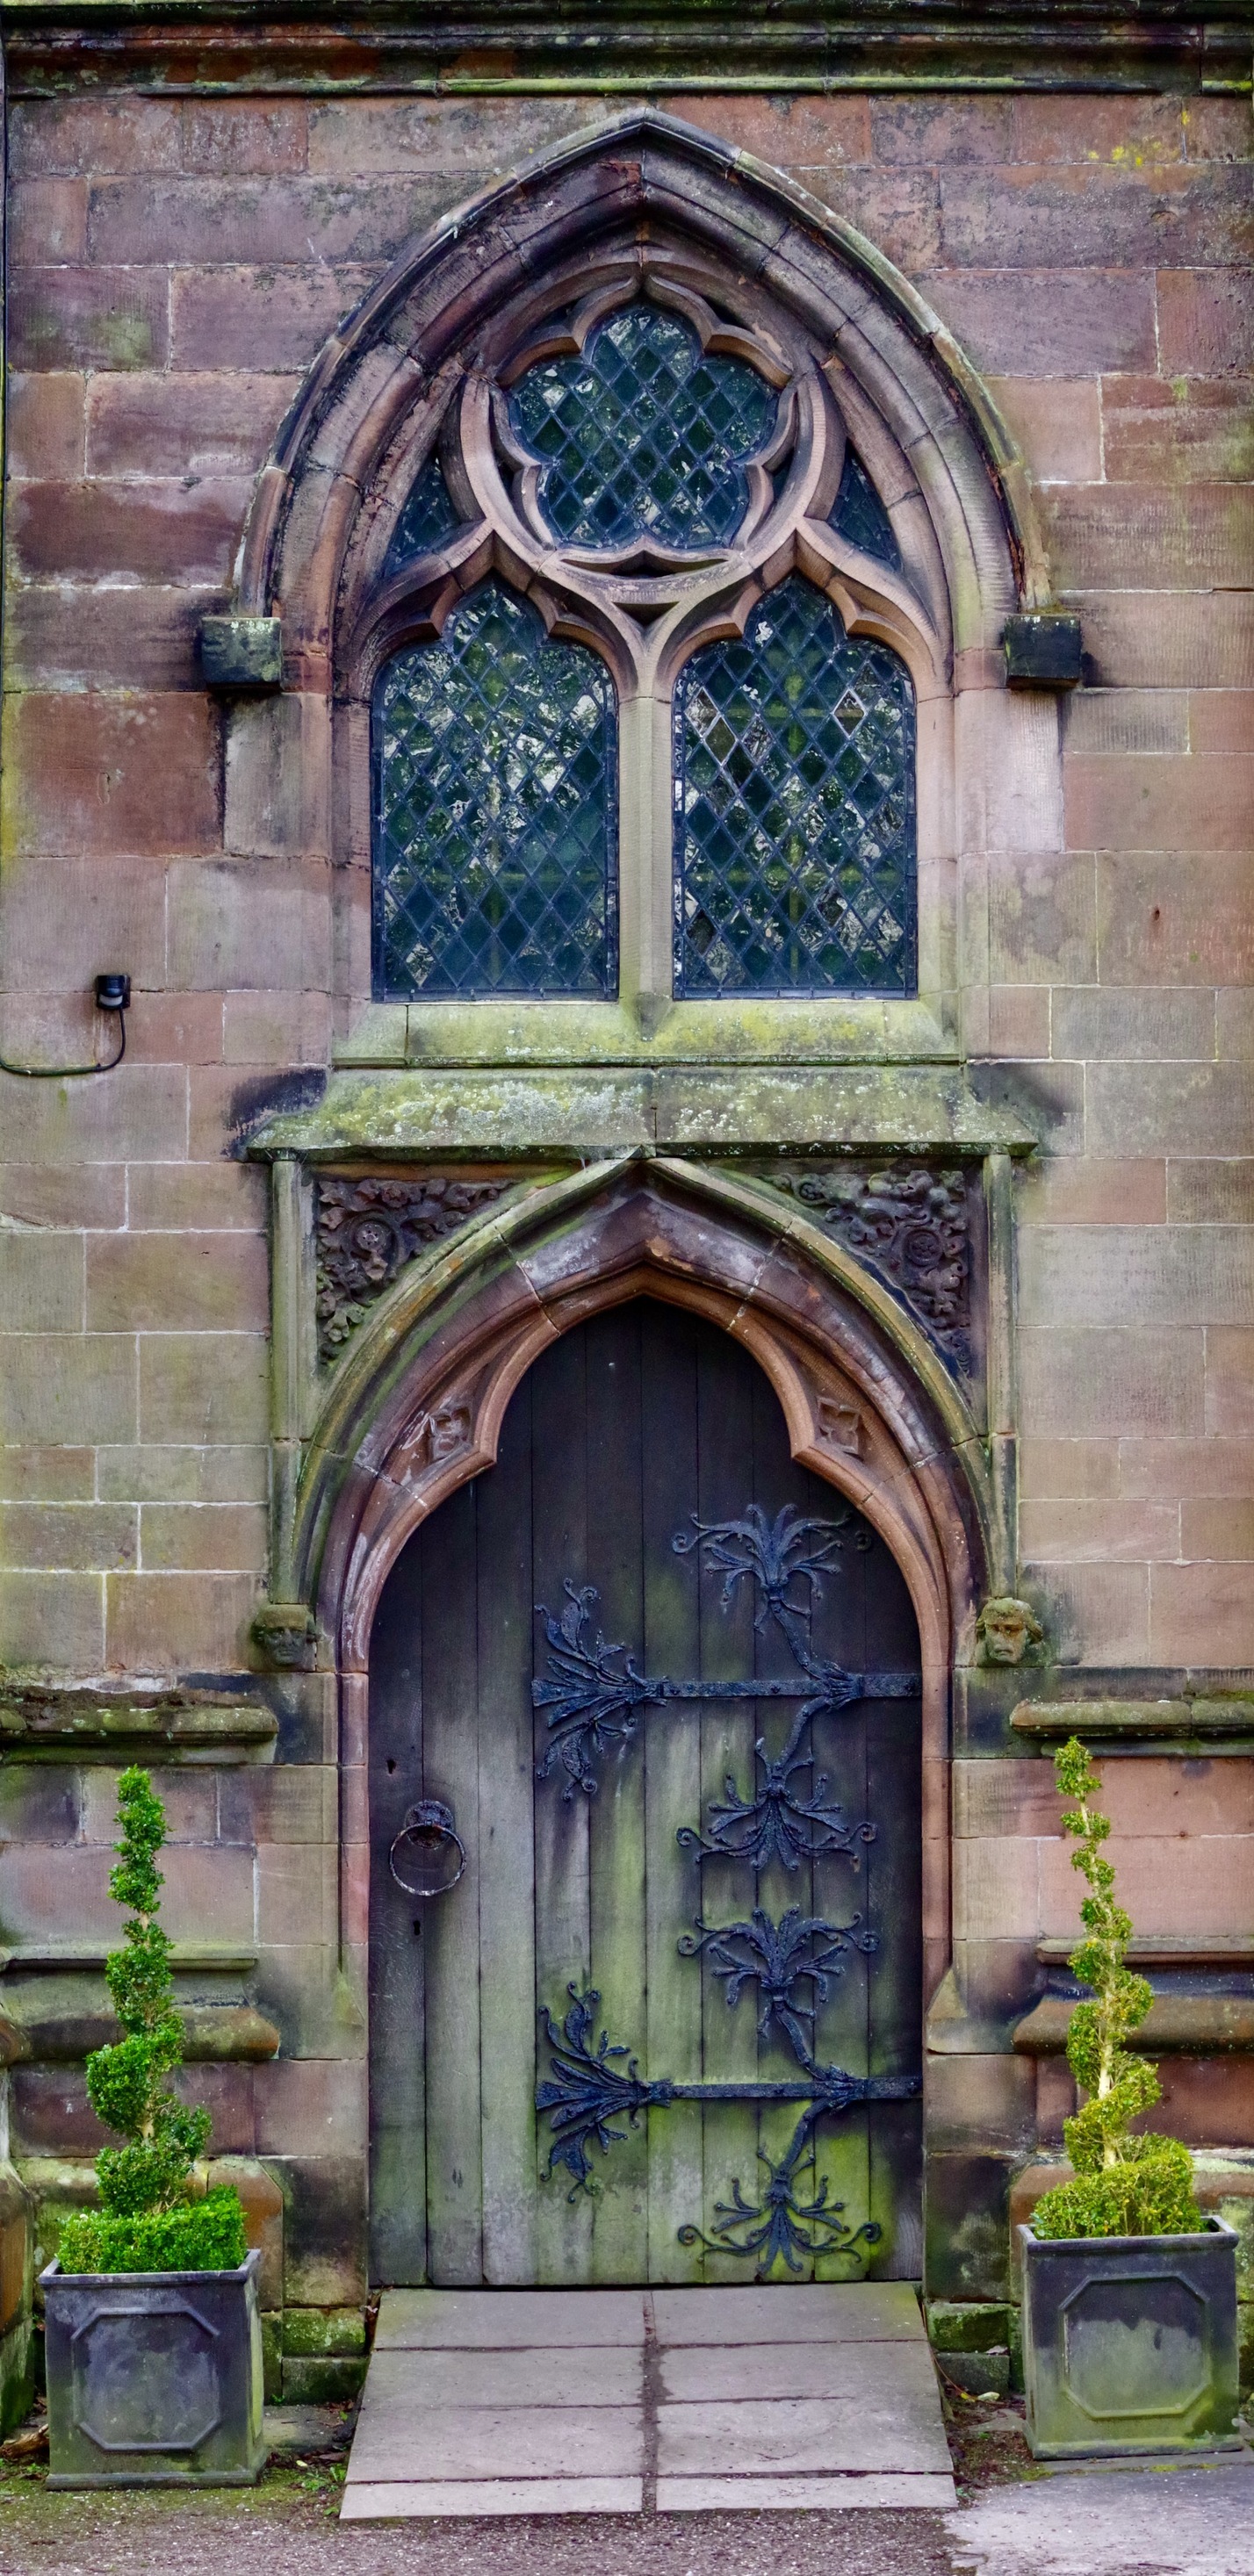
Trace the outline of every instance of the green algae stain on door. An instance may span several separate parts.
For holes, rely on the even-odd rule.
[[[375,1627],[370,1717],[372,2272],[377,2281],[558,2285],[912,2276],[919,2267],[921,1989],[918,1635],[903,1578],[884,1544],[834,1489],[792,1463],[778,1399],[749,1355],[703,1319],[642,1299],[575,1328],[539,1360],[510,1403],[496,1466],[451,1498],[411,1540],[388,1579]],[[449,1810],[466,1859],[456,1884],[424,1897],[409,1815],[420,1800]]]

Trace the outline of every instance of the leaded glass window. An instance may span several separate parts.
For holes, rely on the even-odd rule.
[[[847,400],[848,378],[764,283],[669,243],[624,234],[483,314],[460,365],[423,392],[423,464],[397,497],[383,578],[343,660],[373,691],[373,967],[376,998],[411,1001],[619,997],[626,1009],[614,1041],[661,1025],[657,1005],[764,997],[905,997],[917,991],[916,687],[938,702],[951,684],[952,638],[915,505],[890,517],[863,453],[887,490],[908,491],[910,466],[887,419]],[[931,866],[922,878],[929,905],[949,897]],[[720,1017],[689,1015],[702,1047]],[[525,1024],[547,1046],[556,1024],[535,1018]]]
[[[915,707],[911,678],[898,656],[879,642],[849,636],[826,596],[794,575],[765,597],[739,640],[717,642],[696,652],[680,673],[674,699],[675,895],[675,993],[910,994],[915,984]]]
[[[901,555],[887,510],[853,448],[847,448],[839,491],[831,515],[831,525],[852,543],[896,572],[901,570]]]
[[[704,352],[692,326],[646,303],[636,303],[594,328],[580,354],[537,363],[523,375],[511,398],[512,424],[529,453],[543,465],[539,504],[563,544],[614,549],[646,537],[669,548],[730,545],[745,518],[750,498],[743,465],[762,449],[774,424],[779,396],[753,368],[738,358]]]
[[[412,560],[440,548],[458,529],[458,516],[437,458],[431,456],[418,472],[396,526],[385,565],[385,576],[391,576]]]
[[[374,695],[374,980],[377,999],[563,994],[609,997],[617,990],[616,700],[610,672],[587,647],[550,640],[537,613],[495,581],[487,582],[450,612],[438,641],[404,647],[384,665]]]

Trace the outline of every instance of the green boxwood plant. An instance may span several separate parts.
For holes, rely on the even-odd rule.
[[[1078,1979],[1093,1990],[1093,2000],[1077,2002],[1071,2014],[1066,2043],[1067,2059],[1081,2092],[1081,2107],[1064,2125],[1064,2140],[1076,2179],[1041,2196],[1032,2217],[1035,2235],[1050,2239],[1200,2232],[1206,2222],[1194,2196],[1192,2161],[1182,2142],[1151,2132],[1133,2132],[1129,2123],[1161,2098],[1156,2068],[1123,2044],[1145,2018],[1153,1996],[1149,1983],[1124,1965],[1133,1925],[1114,1897],[1115,1871],[1101,1848],[1110,1833],[1110,1820],[1091,1803],[1101,1786],[1085,1748],[1074,1736],[1056,1753],[1055,1768],[1059,1793],[1075,1802],[1062,1816],[1064,1831],[1078,1841],[1071,1863],[1087,1880],[1090,1891],[1080,1906],[1087,1934],[1068,1962]]]
[[[64,2271],[100,2273],[231,2269],[242,2263],[246,2252],[243,2210],[237,2194],[227,2186],[191,2198],[192,2168],[209,2143],[210,2113],[181,2104],[167,2082],[182,2063],[182,2035],[173,2000],[169,1940],[158,1920],[162,1876],[155,1859],[165,1839],[165,1812],[145,1770],[132,1765],[119,1778],[117,1820],[122,1830],[109,1888],[116,1902],[130,1909],[122,1948],[109,1954],[105,1974],[123,2037],[88,2056],[86,2089],[96,2114],[125,2144],[103,2148],[95,2159],[101,2207],[65,2216],[57,2246]]]

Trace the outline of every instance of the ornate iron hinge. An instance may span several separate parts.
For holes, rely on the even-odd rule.
[[[600,1993],[571,1986],[569,2007],[560,2025],[546,2007],[541,2013],[551,2053],[551,2074],[537,2089],[536,2109],[549,2113],[554,2136],[548,2159],[551,2174],[563,2165],[572,2175],[571,2200],[590,2187],[594,2175],[588,2152],[595,2143],[605,2155],[628,2134],[621,2121],[637,2128],[641,2111],[679,2102],[759,2104],[798,2103],[805,2107],[785,2155],[776,2162],[758,2150],[768,2174],[761,2204],[748,2204],[734,2178],[731,2203],[716,2204],[712,2234],[690,2224],[679,2230],[679,2242],[725,2253],[762,2256],[758,2277],[765,2277],[778,2257],[798,2272],[806,2257],[874,2245],[881,2233],[876,2221],[851,2231],[843,2225],[843,2204],[828,2203],[825,2183],[808,2205],[797,2198],[797,2175],[819,2118],[864,2103],[912,2099],[921,2091],[921,2075],[862,2077],[803,2058],[796,2078],[690,2082],[642,2077],[637,2059],[603,2030],[593,2045]],[[745,2231],[742,2243],[733,2242],[737,2229]]]
[[[709,1526],[695,1522],[693,1534],[677,1534],[671,1546],[679,1556],[701,1551],[723,1574],[722,1603],[729,1608],[739,1583],[748,1580],[760,1595],[754,1627],[760,1631],[769,1620],[784,1638],[797,1668],[796,1679],[697,1680],[645,1675],[623,1646],[589,1634],[590,1613],[599,1596],[595,1587],[565,1582],[566,1606],[559,1615],[538,1604],[551,1654],[546,1671],[531,1684],[534,1706],[547,1712],[550,1739],[536,1771],[544,1779],[559,1760],[569,1776],[563,1799],[596,1792],[595,1757],[634,1738],[643,1709],[670,1703],[788,1700],[804,1703],[784,1758],[796,1769],[801,1728],[815,1715],[836,1712],[866,1698],[918,1697],[919,1675],[899,1672],[853,1673],[813,1655],[809,1634],[811,1608],[843,1542],[846,1521],[804,1519],[788,1506],[770,1523],[758,1506],[750,1506],[742,1518]],[[809,1586],[809,1600],[789,1599],[791,1587],[801,1579]]]
[[[877,1832],[872,1820],[850,1822],[829,1795],[827,1775],[814,1772],[813,1723],[862,1699],[918,1697],[917,1673],[852,1673],[813,1654],[812,1607],[842,1548],[849,1519],[807,1519],[788,1506],[772,1521],[754,1504],[738,1519],[694,1526],[671,1541],[676,1555],[699,1554],[722,1575],[722,1606],[747,1582],[756,1594],[755,1630],[771,1625],[788,1645],[795,1679],[695,1680],[644,1674],[625,1648],[588,1635],[596,1588],[565,1581],[566,1606],[558,1617],[541,1606],[551,1660],[533,1683],[533,1703],[547,1712],[550,1740],[536,1768],[541,1779],[560,1761],[568,1776],[564,1799],[596,1792],[595,1758],[632,1740],[644,1709],[670,1703],[800,1701],[786,1743],[775,1757],[757,1740],[755,1792],[743,1796],[729,1773],[723,1799],[709,1806],[707,1832],[683,1825],[676,1838],[701,1867],[710,1859],[742,1863],[758,1876],[776,1859],[792,1873],[801,1863],[839,1854],[855,1868]],[[801,2116],[782,2158],[757,2151],[767,2173],[757,2202],[746,2197],[736,2177],[707,2230],[691,2223],[678,2230],[681,2244],[757,2260],[760,2279],[780,2260],[795,2274],[817,2256],[860,2262],[882,2234],[875,2220],[850,2227],[824,2181],[807,2201],[799,2179],[820,2121],[858,2104],[911,2099],[922,2089],[920,2075],[860,2077],[817,2059],[813,2043],[816,2013],[852,1950],[873,1954],[877,1940],[858,1914],[839,1925],[790,1907],[778,1921],[757,1904],[743,1920],[713,1925],[700,1915],[678,1943],[681,1956],[707,1959],[734,2009],[747,1984],[757,1988],[759,2037],[779,2031],[796,2061],[796,2074],[776,2080],[698,2081],[642,2077],[637,2059],[595,2026],[599,1992],[571,1985],[563,2018],[541,2009],[551,2066],[535,2097],[553,2132],[548,2171],[571,2174],[570,2199],[593,2187],[592,2147],[608,2153],[645,2111],[676,2103],[798,2104]],[[795,1782],[802,1770],[811,1774],[808,1796]]]

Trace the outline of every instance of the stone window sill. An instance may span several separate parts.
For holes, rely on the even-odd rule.
[[[334,1049],[338,1067],[597,1065],[717,1064],[858,1061],[956,1061],[956,1041],[930,1002],[858,999],[773,999],[639,1004],[509,1000],[450,1003],[366,1005]]]

